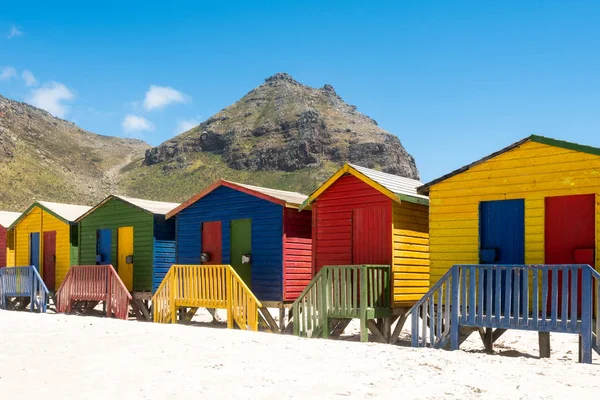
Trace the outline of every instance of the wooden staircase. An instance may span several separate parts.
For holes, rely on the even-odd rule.
[[[214,309],[223,309],[227,311],[227,328],[237,327],[244,330],[259,331],[259,326],[269,331],[277,331],[277,325],[269,313],[230,265],[173,265],[170,269],[152,298],[154,322],[165,323],[177,323],[179,317],[179,321],[189,321],[194,315],[198,308],[206,308],[214,314]]]
[[[45,313],[47,309],[48,297],[48,290],[37,270],[34,266],[18,266],[16,267],[7,267],[0,269],[0,308],[4,309],[25,310],[28,306],[31,312],[36,311]]]
[[[56,311],[59,313],[71,313],[76,303],[82,304],[82,313],[90,312],[97,305],[101,302],[104,302],[107,316],[122,319],[128,319],[130,302],[132,301],[132,297],[112,265],[83,265],[71,267],[56,294]]]
[[[321,269],[293,304],[291,324],[295,335],[303,337],[339,337],[351,320],[356,318],[360,319],[361,341],[368,341],[369,330],[381,341],[388,341],[373,321],[378,318],[388,318],[392,316],[391,301],[391,288],[390,265],[351,265],[349,266],[326,266]]]
[[[569,264],[565,265],[454,265],[408,312],[412,319],[411,340],[413,347],[426,347],[458,349],[461,343],[473,332],[479,333],[486,349],[493,352],[493,343],[508,329],[516,329],[540,332],[540,356],[550,357],[550,340],[548,335],[552,332],[577,334],[580,339],[580,362],[592,363],[592,349],[600,354],[600,274],[588,265]]]

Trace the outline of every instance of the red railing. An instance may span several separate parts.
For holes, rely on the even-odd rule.
[[[81,301],[104,301],[106,306],[107,317],[114,315],[118,319],[128,319],[129,304],[132,299],[131,295],[118,275],[112,265],[91,265],[89,266],[74,266],[70,268],[68,273],[56,294],[57,304],[57,312],[62,313],[71,313],[74,302]]]

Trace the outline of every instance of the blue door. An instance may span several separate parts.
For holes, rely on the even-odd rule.
[[[112,229],[102,229],[97,231],[97,248],[96,255],[97,253],[96,262],[99,265],[105,265],[112,264],[111,260],[112,250]]]
[[[480,202],[479,213],[480,251],[480,264],[524,264],[525,258],[525,232],[524,199],[488,201]],[[505,290],[501,291],[501,309],[503,314],[505,309]],[[502,272],[500,286],[504,290],[506,282],[506,274]],[[484,289],[484,297],[487,290],[487,276],[483,279]],[[492,304],[496,302],[496,291],[492,289]],[[496,274],[492,278],[492,288],[496,288]]]
[[[29,264],[34,266],[39,273],[40,261],[40,232],[34,232],[30,233],[29,242]]]

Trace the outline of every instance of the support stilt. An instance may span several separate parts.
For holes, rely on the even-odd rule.
[[[540,358],[549,358],[551,354],[550,337],[550,333],[548,332],[538,332]]]

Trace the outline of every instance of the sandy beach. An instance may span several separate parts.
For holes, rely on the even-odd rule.
[[[461,351],[453,352],[369,343],[357,343],[353,339],[334,341],[193,326],[165,325],[91,317],[0,311],[0,336],[3,346],[0,356],[0,391],[2,398],[101,399],[255,398],[260,399],[309,398],[469,399],[474,398],[512,399],[595,398],[600,392],[600,361],[596,353],[593,365],[577,364],[576,336],[552,335],[553,359],[537,359],[537,335],[508,331],[497,344],[500,354],[490,355],[481,352],[481,346],[474,334]],[[405,330],[401,336],[405,340],[409,332]]]

